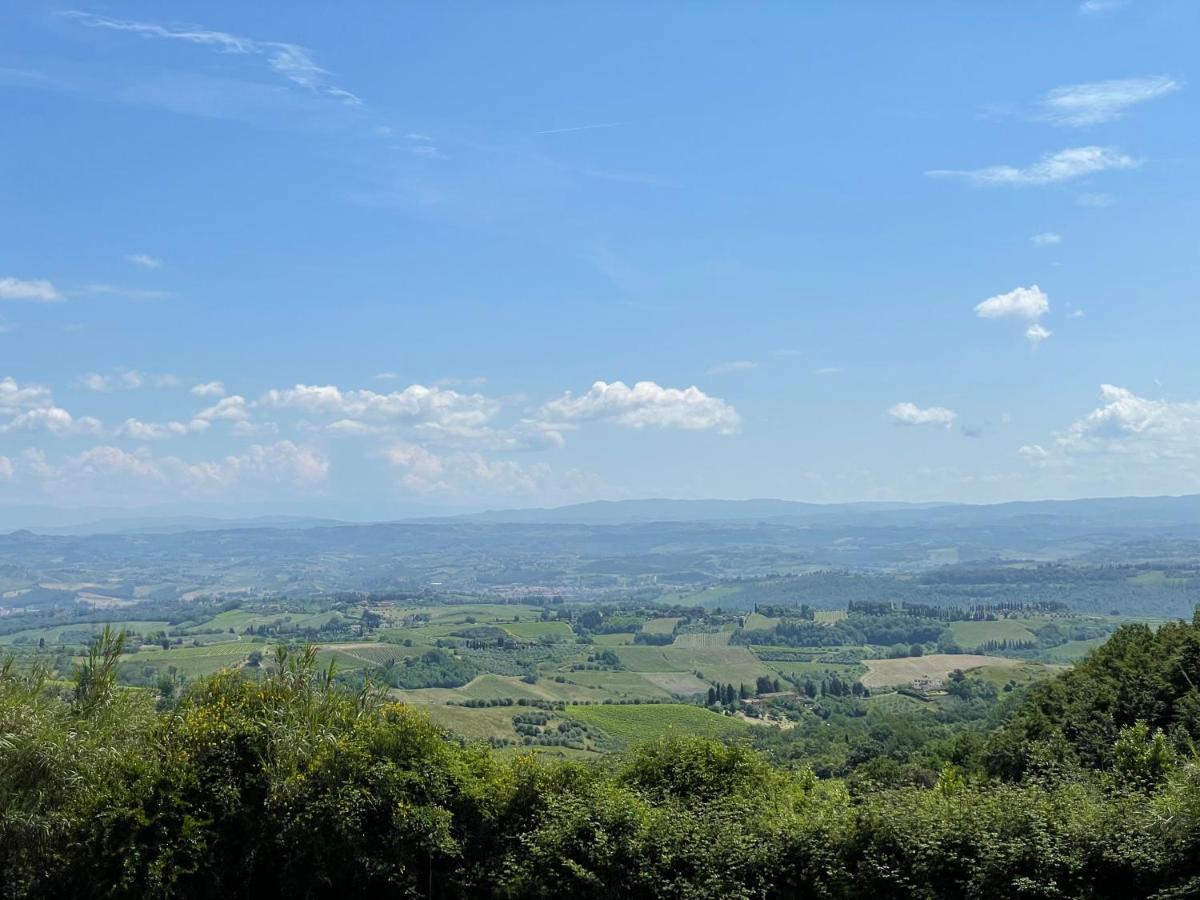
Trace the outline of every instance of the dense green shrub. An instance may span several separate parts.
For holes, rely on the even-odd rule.
[[[979,734],[945,751],[963,766],[945,765],[923,786],[881,787],[879,782],[817,778],[809,769],[783,770],[747,748],[685,738],[655,742],[594,765],[504,754],[451,740],[422,714],[367,689],[350,694],[314,666],[315,653],[279,651],[257,678],[230,672],[194,684],[176,706],[157,711],[153,694],[115,684],[117,637],[108,634],[77,672],[74,685],[51,684],[41,670],[0,669],[0,895],[7,897],[323,897],[327,896],[549,898],[935,898],[1186,897],[1200,891],[1200,766],[1180,745],[1191,724],[1192,697],[1170,674],[1190,662],[1197,629],[1180,624],[1160,631],[1124,630],[1115,646],[1030,698],[993,740]],[[985,775],[977,761],[1008,761],[1007,783]],[[544,715],[532,708],[515,715],[533,727]]]

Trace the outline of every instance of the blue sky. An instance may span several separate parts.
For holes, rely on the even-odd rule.
[[[130,507],[312,511],[373,519],[427,506],[459,509],[647,496],[972,501],[1200,491],[1200,244],[1196,53],[1200,7],[1183,0],[978,4],[612,3],[379,4],[348,10],[315,3],[9,3],[0,20],[0,506]]]

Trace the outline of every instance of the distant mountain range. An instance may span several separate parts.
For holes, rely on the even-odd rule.
[[[372,524],[426,523],[620,525],[693,522],[697,523],[772,522],[797,526],[811,524],[868,527],[985,527],[990,523],[1010,526],[1023,522],[1044,527],[1056,522],[1071,529],[1127,529],[1200,525],[1200,495],[1025,501],[991,504],[872,502],[826,504],[770,499],[728,500],[645,499],[589,502],[558,507],[506,509],[453,515],[401,516]],[[298,515],[224,516],[174,515],[145,515],[125,517],[115,515],[69,524],[26,524],[25,529],[46,535],[155,534],[246,529],[298,530],[363,524],[335,518]]]
[[[177,516],[118,518],[108,518],[78,524],[28,529],[40,534],[51,535],[162,534],[187,532],[247,529],[303,529],[351,524],[334,519],[276,515],[266,515],[257,517],[228,519],[198,516]]]
[[[1061,500],[1022,501],[993,504],[874,502],[824,504],[768,499],[734,500],[688,500],[654,499],[592,502],[552,508],[500,510],[435,519],[427,521],[468,521],[494,523],[564,523],[589,525],[681,522],[786,521],[898,526],[904,524],[978,526],[986,523],[1058,519],[1077,527],[1145,527],[1200,524],[1200,495],[1108,498]]]

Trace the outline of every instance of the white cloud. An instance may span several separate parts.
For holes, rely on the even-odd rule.
[[[930,425],[938,425],[949,428],[958,416],[955,412],[947,408],[938,406],[922,408],[910,402],[904,402],[893,405],[888,411],[888,415],[901,424],[909,426]]]
[[[1200,482],[1197,465],[1200,460],[1200,401],[1179,401],[1146,398],[1118,385],[1100,385],[1100,405],[1056,435],[1052,443],[1027,445],[1017,449],[1018,456],[1037,467],[1058,469],[1071,477],[1089,476],[1101,478],[1107,483],[1127,483],[1132,480],[1155,492],[1179,492],[1179,484]]]
[[[991,297],[976,305],[975,312],[981,318],[1001,318],[1010,317],[1036,321],[1049,310],[1049,301],[1047,296],[1036,284],[1029,287],[1019,287],[1007,293]]]
[[[651,381],[638,382],[632,388],[620,381],[609,383],[597,380],[588,392],[577,397],[568,392],[558,399],[545,404],[540,411],[539,419],[547,422],[610,421],[622,426],[639,429],[645,427],[674,428],[693,430],[712,429],[724,434],[736,433],[740,425],[740,418],[734,408],[723,400],[708,395],[694,386],[685,389],[665,388]]]
[[[222,381],[211,381],[210,382],[198,384],[192,387],[190,392],[195,396],[202,397],[224,397],[227,392]]]
[[[90,417],[75,418],[66,410],[55,405],[51,390],[47,386],[27,384],[23,386],[10,377],[0,378],[0,414],[13,416],[8,422],[0,426],[0,432],[33,431],[47,431],[56,435],[77,434],[95,434],[101,432],[102,426],[98,419]]]
[[[1027,322],[1024,335],[1027,340],[1035,346],[1051,336],[1052,332],[1045,328],[1039,321],[1049,310],[1049,301],[1047,296],[1036,284],[1029,287],[1019,287],[1009,292],[988,298],[975,306],[976,315],[981,318],[992,319],[1007,318]]]
[[[12,277],[0,277],[0,300],[42,302],[59,302],[65,299],[49,280],[23,280]]]
[[[818,376],[827,376],[841,374],[844,370],[839,367],[823,367],[814,370],[814,374]]]
[[[97,373],[88,373],[77,379],[77,385],[88,390],[107,393],[119,390],[129,390],[136,389],[149,385],[156,387],[173,387],[179,385],[179,378],[172,374],[149,374],[134,370],[125,370],[116,373],[105,375]]]
[[[150,301],[170,298],[174,295],[168,291],[148,289],[127,288],[122,286],[104,283],[92,283],[73,293],[78,294],[111,296],[140,301]]]
[[[56,465],[47,462],[44,452],[37,450],[25,451],[26,466],[51,495],[78,501],[100,498],[147,499],[181,494],[191,497],[216,495],[246,488],[273,484],[308,490],[318,489],[327,478],[329,467],[327,460],[314,450],[285,441],[269,445],[252,445],[245,453],[202,462],[187,462],[177,457],[156,457],[146,452],[131,453],[112,446],[96,446]]]
[[[1047,329],[1040,324],[1035,322],[1028,327],[1025,332],[1026,339],[1035,345],[1052,336],[1052,332]]]
[[[53,405],[53,397],[51,389],[43,385],[31,384],[21,385],[11,377],[0,378],[0,413],[11,414],[24,409]]]
[[[1034,245],[1039,247],[1057,245],[1062,242],[1062,238],[1059,234],[1052,232],[1043,232],[1032,236],[1030,240]]]
[[[88,26],[137,34],[145,38],[178,41],[212,48],[221,53],[261,57],[276,74],[315,93],[324,95],[350,106],[362,105],[362,101],[352,93],[330,83],[328,79],[329,73],[317,65],[306,48],[293,43],[256,40],[223,32],[194,27],[186,28],[172,28],[152,23],[113,19],[85,12],[71,11],[62,14]]]
[[[707,370],[707,374],[712,375],[718,375],[750,370],[756,369],[760,366],[758,362],[747,360],[735,360],[715,365]]]
[[[961,178],[974,184],[985,186],[1038,186],[1056,183],[1112,169],[1127,169],[1139,166],[1140,161],[1110,147],[1087,146],[1067,149],[1046,156],[1024,168],[1007,165],[1000,165],[974,170],[932,170],[925,173],[930,176]]]
[[[458,495],[480,492],[498,494],[531,493],[538,489],[549,476],[550,468],[542,464],[527,467],[510,460],[493,461],[476,452],[458,452],[442,455],[436,454],[421,446],[405,442],[397,442],[386,450],[385,458],[400,474],[400,483],[409,490],[424,494]]]
[[[109,392],[119,389],[134,389],[142,387],[145,380],[140,372],[130,371],[112,375],[103,375],[96,373],[87,373],[79,378],[78,383],[80,387],[97,392]]]
[[[1028,461],[1036,463],[1043,462],[1048,458],[1049,454],[1041,445],[1035,444],[1020,447],[1017,452],[1020,457]]]
[[[1127,0],[1084,0],[1078,7],[1080,14],[1087,15],[1094,15],[1113,11],[1126,5]]]
[[[0,456],[0,481],[7,481],[13,479],[15,472],[15,467],[13,462],[8,456]]]
[[[194,418],[202,421],[211,422],[215,421],[244,422],[250,418],[247,402],[244,397],[237,395],[231,395],[222,398],[213,405],[202,410],[196,414]]]
[[[1105,193],[1086,193],[1079,196],[1077,200],[1080,205],[1093,208],[1105,208],[1113,205],[1115,201],[1113,195]]]
[[[1058,442],[1059,447],[1070,452],[1100,452],[1133,454],[1148,460],[1169,457],[1200,457],[1200,401],[1176,402],[1143,398],[1124,388],[1104,383],[1100,388],[1102,405],[1071,425]]]
[[[401,423],[466,435],[487,425],[499,408],[496,402],[480,394],[466,394],[450,389],[413,384],[402,390],[384,393],[367,390],[342,390],[333,385],[315,386],[298,384],[292,388],[269,391],[260,402],[265,406],[298,410],[310,415],[333,417],[371,424]]]
[[[1072,126],[1084,126],[1102,123],[1121,118],[1130,107],[1178,91],[1182,85],[1165,75],[1078,84],[1055,88],[1041,98],[1042,118],[1056,124]]]
[[[164,423],[147,423],[135,418],[127,418],[115,434],[120,437],[126,437],[136,440],[160,440],[182,436],[195,432],[206,430],[209,426],[209,421],[201,419],[193,419],[189,424],[176,421]]]
[[[0,427],[0,431],[47,431],[56,435],[77,434],[98,434],[103,429],[100,421],[92,417],[75,418],[66,410],[56,406],[41,406],[18,414],[5,425]]]
[[[155,257],[142,253],[127,255],[126,260],[130,263],[148,269],[156,269],[161,268],[162,264],[161,260]]]

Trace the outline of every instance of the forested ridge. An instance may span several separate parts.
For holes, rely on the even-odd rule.
[[[280,650],[258,679],[230,671],[195,683],[177,702],[116,685],[120,637],[105,635],[68,684],[10,662],[0,672],[0,893],[6,897],[316,897],[333,896],[734,898],[1185,897],[1200,894],[1200,766],[1194,742],[1200,732],[1200,624],[1176,623],[1161,627],[1125,626],[1074,670],[1030,688],[998,726],[931,744],[926,755],[939,766],[931,785],[884,786],[816,775],[807,767],[778,768],[750,748],[686,738],[659,741],[593,764],[506,754],[450,739],[415,708],[390,702],[369,687],[352,694],[316,668],[312,650]]]

